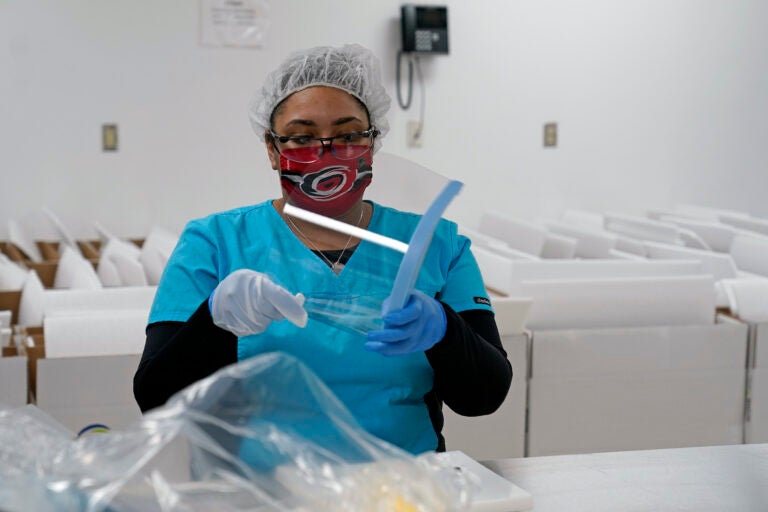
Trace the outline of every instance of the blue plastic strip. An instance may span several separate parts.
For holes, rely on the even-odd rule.
[[[461,182],[452,180],[444,188],[432,203],[422,217],[415,230],[408,245],[408,249],[404,256],[397,273],[389,298],[385,303],[386,309],[381,312],[385,315],[390,312],[404,307],[408,297],[413,289],[426,253],[430,245],[436,227],[444,211],[463,186]]]

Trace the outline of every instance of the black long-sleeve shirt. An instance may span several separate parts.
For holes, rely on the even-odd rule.
[[[434,370],[434,388],[423,397],[439,442],[436,450],[445,451],[445,443],[441,432],[443,425],[442,402],[460,415],[477,416],[493,413],[502,403],[508,391],[512,377],[512,369],[501,343],[493,314],[485,310],[471,310],[457,313],[444,303],[447,321],[446,333],[443,339],[425,352],[427,359]],[[186,322],[159,322],[148,325],[146,343],[138,369],[134,377],[134,394],[142,412],[164,404],[174,393],[228,365],[237,362],[237,336],[215,325],[205,300]]]

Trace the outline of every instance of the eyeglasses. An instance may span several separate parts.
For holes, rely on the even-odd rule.
[[[318,161],[326,151],[326,145],[331,154],[342,160],[352,160],[361,156],[372,147],[375,138],[380,133],[374,126],[361,132],[353,132],[341,134],[331,137],[287,136],[281,136],[270,130],[270,136],[279,154],[292,161],[299,163],[312,163]]]

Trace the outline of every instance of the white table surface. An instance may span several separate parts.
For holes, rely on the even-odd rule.
[[[768,444],[741,445],[634,451],[491,460],[482,463],[532,494],[535,512],[637,512],[641,511],[666,512],[764,512],[768,511]]]

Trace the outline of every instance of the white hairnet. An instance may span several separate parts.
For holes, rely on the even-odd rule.
[[[386,116],[391,100],[382,83],[379,59],[368,49],[355,43],[338,47],[322,46],[294,52],[276,69],[267,76],[263,85],[250,103],[249,116],[253,129],[260,137],[271,128],[271,117],[274,110],[284,99],[296,92],[312,86],[329,86],[343,90],[359,99],[367,107],[371,124],[381,131],[375,142],[374,151],[381,146],[380,139],[390,130]]]

